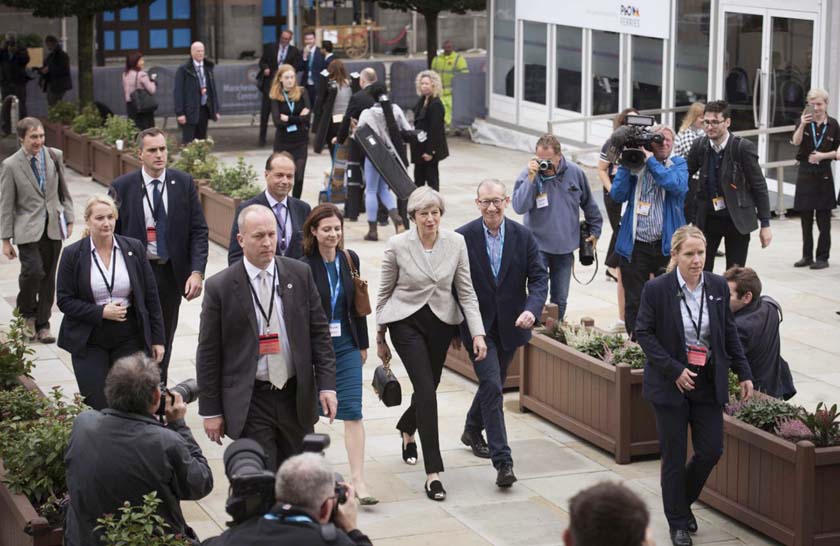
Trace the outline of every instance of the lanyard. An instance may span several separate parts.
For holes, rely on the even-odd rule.
[[[94,262],[97,268],[109,294],[109,304],[113,299],[113,293],[115,282],[115,277],[117,253],[117,247],[114,245],[111,258],[111,280],[110,285],[102,267],[100,265],[96,250],[93,251]]]
[[[166,185],[164,181],[160,180],[159,181],[162,187],[160,193],[160,198],[154,202],[154,207],[151,200],[149,197],[148,190],[144,181],[143,186],[144,196],[147,203],[149,207],[153,220],[156,225],[157,219],[156,212],[158,208],[163,206],[163,195],[166,189]]]
[[[268,331],[270,322],[270,318],[272,314],[275,300],[276,288],[277,266],[275,261],[275,266],[271,281],[272,287],[269,307],[267,315],[264,309],[257,293],[253,286],[253,282],[249,279],[249,286],[256,302],[260,312],[265,321],[265,330]]]
[[[340,272],[340,263],[336,255],[336,260],[334,261],[336,269],[336,282],[333,286],[329,273],[329,266],[328,262],[324,261],[325,267],[327,270],[327,278],[330,290],[331,306],[331,320],[334,320],[336,307],[340,292],[340,285],[341,281]]]
[[[295,102],[291,101],[290,100],[286,91],[284,89],[283,92],[284,98],[289,107],[290,115],[292,115],[294,110],[295,104]]]
[[[485,232],[485,242],[486,248],[490,262],[491,268],[494,278],[498,278],[501,262],[504,244],[505,233],[504,230],[504,223],[502,223],[499,228],[499,248],[498,259],[495,259],[492,250],[490,243],[490,236]]]
[[[281,203],[277,203],[280,205],[279,210],[281,211],[285,208],[285,216],[281,222],[279,214],[275,215],[278,227],[280,231],[280,240],[278,240],[278,246],[282,240],[283,245],[286,241],[286,223],[288,220],[289,210],[288,206]]]
[[[702,288],[700,306],[698,318],[697,322],[694,321],[691,309],[686,300],[685,291],[683,290],[681,299],[688,312],[691,324],[694,328],[697,335],[697,341],[700,342],[701,333],[700,332],[702,324],[703,315],[705,298],[705,282]]]
[[[817,127],[815,122],[811,122],[812,138],[814,145],[814,151],[818,151],[824,139],[827,132],[828,124],[827,122],[824,124],[822,132],[818,141],[816,135],[817,131]]]

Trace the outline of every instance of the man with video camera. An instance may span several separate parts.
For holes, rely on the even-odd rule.
[[[248,545],[329,546],[372,546],[369,538],[357,528],[357,502],[351,485],[336,481],[336,476],[323,456],[315,453],[304,453],[289,458],[281,466],[276,476],[275,489],[276,505],[267,513],[259,517],[254,517],[226,531],[222,535],[202,542],[204,546]],[[245,439],[237,442],[249,441]]]
[[[684,201],[688,188],[688,171],[685,159],[671,155],[675,133],[670,127],[662,125],[653,126],[648,130],[638,130],[631,136],[633,121],[639,117],[637,128],[646,123],[653,125],[653,119],[646,116],[628,116],[628,125],[617,130],[612,137],[613,147],[620,152],[620,164],[611,187],[610,196],[616,203],[628,203],[620,224],[614,251],[620,256],[619,266],[625,293],[625,323],[628,334],[635,339],[635,324],[645,281],[663,272],[669,261],[671,236],[678,228],[685,224]]]
[[[183,384],[163,394],[160,387],[160,370],[155,362],[140,352],[114,362],[105,382],[105,394],[109,408],[102,411],[86,410],[76,417],[65,456],[66,478],[70,499],[65,526],[65,546],[98,545],[97,520],[107,513],[114,513],[127,501],[134,505],[142,504],[142,496],[154,491],[163,502],[158,506],[158,513],[170,527],[167,531],[197,540],[195,533],[186,523],[179,504],[181,500],[196,500],[205,497],[213,489],[213,479],[209,465],[184,421],[186,410],[183,393],[189,398],[195,397]],[[166,425],[154,418],[162,406]]]

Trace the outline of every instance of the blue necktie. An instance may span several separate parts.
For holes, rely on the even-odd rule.
[[[153,180],[153,201],[155,206],[153,214],[156,228],[157,256],[163,260],[169,260],[169,255],[167,241],[167,228],[168,220],[162,199],[162,193],[160,189],[161,180]]]
[[[281,203],[276,203],[274,208],[278,223],[279,230],[278,231],[278,244],[279,254],[284,255],[287,249],[286,232],[286,214],[284,214],[286,207]]]
[[[205,89],[207,88],[206,84],[205,75],[203,69],[203,64],[198,66],[197,70],[199,78],[200,87]],[[200,96],[200,102],[202,106],[206,105],[207,101],[207,92],[206,92]]]
[[[38,168],[37,162],[38,162],[37,158],[34,155],[30,160],[30,164],[33,172],[37,181],[42,192],[44,192],[44,182],[41,177]]]

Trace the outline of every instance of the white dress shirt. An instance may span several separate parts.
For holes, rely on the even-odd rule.
[[[280,330],[278,333],[282,351],[287,357],[289,379],[295,375],[295,369],[291,357],[291,349],[283,314],[283,304],[280,296],[281,292],[280,279],[275,277],[274,282],[275,286],[274,307],[271,314],[276,313]],[[263,270],[252,264],[243,255],[243,261],[249,281],[253,289],[251,293],[254,312],[257,319],[259,334],[265,333],[267,325],[257,302],[257,295],[260,282],[259,275]],[[268,363],[268,355],[260,356],[257,363],[256,379],[269,382]],[[266,270],[271,277],[276,274],[275,263],[273,260]],[[264,310],[268,313],[268,309],[263,306]]]
[[[286,250],[288,250],[293,234],[293,228],[290,213],[288,198],[287,195],[282,201],[278,201],[285,207],[284,216],[285,214],[285,224],[284,229],[280,227],[275,208],[278,202],[267,189],[265,195],[268,201],[270,207],[275,216],[278,227],[277,237],[279,246],[283,233],[285,236],[285,242]]]
[[[688,289],[686,282],[677,267],[676,272],[679,287],[682,293],[680,305],[679,304],[686,344],[711,348],[711,344],[709,303],[711,296],[706,293],[707,301],[703,303],[703,314],[700,318],[701,303],[704,293],[704,274],[702,274],[699,282],[693,291]],[[700,322],[700,331],[698,336],[696,325],[699,318]]]
[[[153,193],[154,188],[153,181],[158,179],[161,183],[158,190],[161,191],[161,201],[164,208],[163,212],[166,213],[168,209],[168,193],[165,189],[166,185],[166,171],[164,170],[159,178],[155,178],[150,175],[142,167],[141,171],[144,183],[144,188],[146,196],[143,200],[143,204],[145,221],[145,225],[147,228],[155,226],[152,210],[149,206],[149,203],[155,204]],[[157,259],[157,242],[147,242],[147,256],[151,259]]]
[[[91,249],[90,286],[96,305],[105,305],[109,303],[120,304],[128,308],[131,304],[131,297],[132,290],[126,264],[120,248],[115,237],[113,241],[113,248],[110,263],[105,265],[98,254],[92,237],[90,236]],[[114,285],[110,294],[106,283],[111,284],[112,273],[114,280]]]

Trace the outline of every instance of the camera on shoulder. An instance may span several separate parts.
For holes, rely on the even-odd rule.
[[[656,124],[655,117],[635,114],[626,116],[625,124],[614,131],[610,138],[610,145],[607,152],[607,160],[612,163],[617,162],[628,169],[637,170],[643,166],[646,158],[643,150],[652,151],[652,143],[660,144],[664,142],[663,135],[651,132],[650,128]]]

